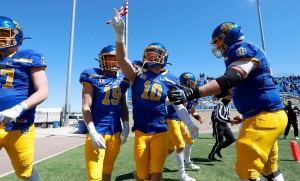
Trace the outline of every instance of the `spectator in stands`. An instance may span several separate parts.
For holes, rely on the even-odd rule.
[[[294,130],[294,135],[296,140],[299,140],[298,135],[298,128],[297,113],[299,113],[299,108],[295,106],[291,100],[288,100],[288,103],[286,107],[285,108],[285,112],[287,113],[288,119],[288,123],[285,130],[284,134],[283,139],[286,139],[288,136],[291,125],[293,126]]]

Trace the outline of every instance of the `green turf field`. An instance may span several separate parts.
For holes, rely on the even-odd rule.
[[[196,141],[192,151],[192,160],[201,167],[199,171],[187,171],[188,174],[198,180],[205,181],[230,181],[239,180],[235,172],[235,152],[234,145],[232,145],[222,151],[223,157],[222,162],[208,162],[207,157],[214,143],[214,140],[211,136],[211,134],[200,134],[199,138]],[[83,153],[84,146],[81,146],[74,149],[39,163],[35,165],[40,175],[40,181],[83,181],[87,180],[84,158],[84,151]],[[135,165],[133,157],[133,138],[131,137],[126,144],[121,147],[121,150],[116,162],[112,178],[112,180],[133,180],[132,173],[135,168]],[[300,181],[300,162],[294,162],[289,143],[293,140],[286,139],[288,140],[278,140],[279,146],[279,166],[284,175],[286,181]],[[177,167],[175,155],[173,154],[168,157],[165,164],[163,176],[164,180],[169,180],[177,181]],[[12,174],[0,179],[2,181],[13,181],[18,180],[14,174]]]

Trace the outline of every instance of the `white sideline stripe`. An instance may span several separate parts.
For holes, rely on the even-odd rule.
[[[38,163],[51,158],[58,155],[70,150],[74,149],[80,146],[85,144],[86,143],[81,143],[83,144],[80,144],[71,148],[65,150],[49,156],[41,159],[34,162],[33,161],[33,165],[37,164]],[[10,171],[5,173],[1,175],[0,174],[0,178],[4,177],[11,174],[15,172],[16,171],[12,170]]]

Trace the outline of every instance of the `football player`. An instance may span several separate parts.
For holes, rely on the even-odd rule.
[[[225,22],[216,27],[212,34],[212,53],[218,58],[224,57],[226,68],[224,75],[219,77],[200,87],[191,88],[185,88],[182,90],[175,90],[169,94],[169,99],[177,104],[197,98],[212,95],[216,95],[219,99],[229,94],[229,90],[232,89],[232,95],[233,101],[238,111],[243,116],[236,116],[231,123],[236,123],[243,122],[236,144],[236,151],[237,155],[236,166],[236,171],[241,180],[259,180],[261,172],[268,180],[280,181],[284,180],[277,164],[278,158],[278,149],[277,140],[287,125],[287,116],[284,111],[284,107],[278,94],[272,79],[271,71],[264,51],[256,45],[252,43],[243,41],[245,37],[241,28],[238,24],[231,22]]]
[[[99,54],[100,68],[92,68],[83,71],[80,76],[80,82],[83,86],[82,93],[82,111],[85,123],[87,126],[89,133],[86,138],[85,149],[85,157],[88,176],[88,180],[98,180],[109,181],[114,167],[114,164],[120,149],[120,145],[125,143],[127,140],[129,132],[129,116],[126,98],[126,92],[130,84],[129,80],[125,76],[118,71],[120,67],[116,59],[116,51],[115,46],[110,45],[103,48]],[[122,119],[123,129],[121,123],[120,118]]]
[[[42,54],[36,51],[27,49],[25,50],[19,50],[19,46],[23,44],[23,32],[21,26],[15,21],[8,17],[0,16],[0,149],[5,148],[10,158],[13,167],[18,178],[25,180],[36,181],[40,179],[37,170],[33,168],[34,153],[34,117],[36,106],[48,98],[48,83],[45,71],[46,65],[45,59]]]
[[[176,150],[176,159],[178,167],[179,175],[179,180],[188,181],[196,181],[196,179],[192,178],[186,174],[185,169],[186,168],[193,170],[198,170],[201,168],[192,162],[190,158],[192,147],[194,143],[194,139],[191,139],[191,137],[183,122],[179,118],[177,113],[173,107],[174,106],[167,106],[167,116],[168,132],[169,144],[168,153],[169,155]],[[179,78],[180,84],[187,87],[193,87],[197,84],[195,76],[191,72],[186,72],[181,74]],[[186,106],[188,112],[192,114],[192,116],[202,124],[204,120],[196,112],[196,107],[199,102],[199,98],[190,102]]]
[[[168,146],[168,141],[166,117],[166,100],[168,93],[173,89],[177,89],[176,80],[177,78],[164,69],[167,63],[168,53],[165,47],[160,43],[152,43],[145,48],[142,60],[137,62],[135,66],[140,70],[136,72],[136,69],[127,57],[124,40],[124,22],[115,9],[114,10],[116,15],[113,19],[111,23],[116,33],[116,57],[119,62],[124,75],[130,79],[132,91],[133,113],[133,118],[134,122],[133,131],[135,131],[134,156],[136,165],[136,170],[134,173],[135,180],[145,180],[150,178],[151,181],[158,181],[162,180],[162,174],[165,161],[167,156]],[[199,134],[199,128],[191,121],[188,113],[183,105],[178,106],[174,105],[175,111],[176,109],[187,126],[193,138],[196,138]]]

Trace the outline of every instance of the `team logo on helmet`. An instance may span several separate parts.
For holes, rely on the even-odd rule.
[[[238,56],[238,57],[246,55],[247,53],[246,49],[242,47],[239,47],[236,51],[236,56]]]
[[[17,29],[21,29],[21,27],[14,19],[13,22],[16,26]]]
[[[224,23],[223,25],[222,23],[221,30],[222,32],[226,33],[234,28],[234,25],[231,23]]]
[[[190,78],[190,74],[186,74],[184,75],[184,79],[185,79],[189,80]]]

